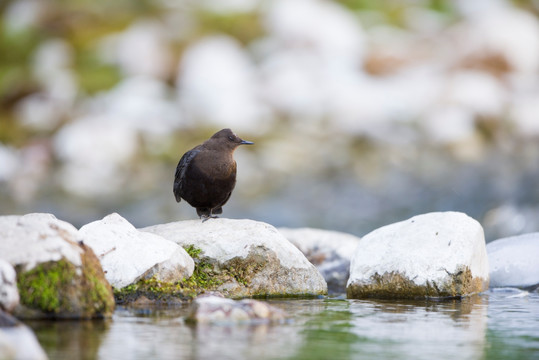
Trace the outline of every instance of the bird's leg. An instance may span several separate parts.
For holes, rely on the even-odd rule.
[[[210,219],[211,218],[220,218],[217,216],[212,214],[211,209],[209,213],[210,214],[204,214],[200,215],[200,217],[202,220],[202,222],[204,222]]]

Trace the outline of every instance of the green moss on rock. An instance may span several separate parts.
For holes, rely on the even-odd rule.
[[[62,294],[62,289],[68,288],[76,274],[76,267],[64,259],[59,261],[42,263],[31,270],[27,272],[21,272],[19,267],[17,267],[18,279],[17,283],[22,304],[31,308],[36,308],[41,310],[46,313],[59,313],[62,309],[71,310],[71,305],[67,294]]]
[[[193,245],[183,247],[193,259],[195,264],[194,272],[190,278],[177,282],[172,283],[159,281],[154,278],[148,279],[141,279],[136,283],[114,291],[115,298],[118,304],[127,304],[134,303],[140,298],[145,298],[157,303],[162,302],[167,303],[189,301],[201,293],[212,291],[218,291],[227,297],[235,298],[252,297],[264,298],[271,297],[311,297],[323,294],[290,293],[280,288],[269,289],[268,284],[278,283],[277,279],[286,277],[281,268],[270,268],[279,264],[279,262],[275,255],[268,255],[268,251],[263,247],[253,247],[247,257],[235,257],[220,265],[216,260],[203,256],[203,251]]]
[[[419,285],[404,275],[398,272],[385,273],[381,275],[376,273],[371,277],[370,282],[361,284],[351,284],[347,289],[347,298],[354,298],[402,299],[449,298],[458,298],[462,296],[474,294],[485,290],[483,279],[479,278],[474,278],[468,267],[464,267],[453,273],[448,273],[450,280],[444,283],[438,283],[434,281],[427,281],[425,285]]]
[[[85,251],[82,256],[83,267],[79,268],[63,258],[58,261],[51,261],[40,264],[28,271],[24,271],[22,266],[17,266],[17,283],[22,305],[34,312],[41,312],[42,316],[56,318],[82,318],[105,317],[111,316],[115,306],[111,288],[106,280],[98,260],[90,249],[82,245]]]
[[[165,302],[165,303],[190,301],[199,294],[208,291],[214,290],[222,283],[219,279],[219,271],[215,270],[211,262],[206,258],[201,258],[202,250],[192,245],[188,245],[185,249],[195,262],[195,267],[192,276],[177,282],[167,282],[158,280],[154,277],[147,279],[142,279],[135,283],[120,289],[114,289],[114,295],[117,303],[122,304],[132,303],[143,296],[155,302]]]
[[[87,290],[81,300],[82,306],[85,313],[89,314],[93,317],[98,316],[106,317],[111,316],[114,310],[115,304],[112,288],[106,279],[100,263],[98,259],[90,248],[85,245],[81,245],[85,251],[85,253],[82,258],[83,267],[82,268],[83,275],[81,278],[81,288]]]

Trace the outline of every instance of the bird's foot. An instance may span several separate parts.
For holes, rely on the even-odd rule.
[[[203,223],[208,220],[212,218],[219,218],[218,216],[214,215],[201,215],[200,218],[201,218]]]

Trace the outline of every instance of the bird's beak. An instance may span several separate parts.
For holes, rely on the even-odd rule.
[[[254,143],[254,142],[243,140],[239,143],[242,145],[253,145]]]

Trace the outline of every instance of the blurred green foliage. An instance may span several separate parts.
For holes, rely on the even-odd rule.
[[[203,34],[216,33],[224,33],[233,37],[245,45],[264,35],[261,19],[255,13],[233,14],[223,14],[213,13],[205,11],[201,11],[198,17],[200,24],[201,31]]]

